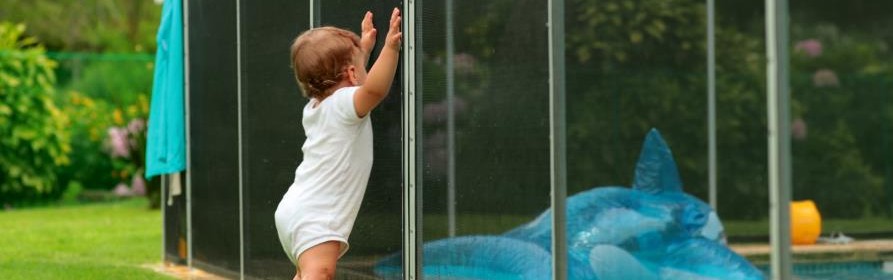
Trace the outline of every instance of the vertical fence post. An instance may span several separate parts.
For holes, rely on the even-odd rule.
[[[454,31],[453,0],[446,0],[445,14],[446,20],[446,60],[445,64],[446,72],[446,91],[447,113],[447,195],[448,237],[454,237],[456,230],[456,206],[455,195],[456,191],[455,180],[455,104],[454,100],[455,92],[454,43]]]
[[[771,264],[771,275],[774,280],[791,279],[791,256],[790,219],[789,204],[791,196],[791,166],[789,104],[788,7],[788,0],[766,0],[765,5],[766,9],[767,93],[769,164],[770,212]]]
[[[707,0],[707,46],[708,104],[708,173],[709,199],[709,204],[714,210],[718,212],[717,197],[717,174],[716,121],[716,93],[715,70],[715,0]]]
[[[566,127],[565,71],[565,48],[564,9],[565,2],[561,0],[548,0],[548,24],[549,81],[550,123],[550,161],[552,226],[552,262],[553,280],[563,280],[567,278],[566,209],[567,176],[566,171]]]
[[[416,121],[418,117],[416,113],[416,77],[415,60],[416,56],[415,17],[415,0],[405,0],[402,11],[403,27],[402,65],[403,81],[402,89],[403,105],[402,117],[403,121],[403,164],[404,181],[403,195],[404,255],[404,279],[411,280],[421,279],[419,238],[420,234],[418,226],[418,194],[416,168],[418,163],[416,138],[417,134],[416,127]]]
[[[311,29],[319,26],[321,21],[320,16],[320,0],[309,0],[309,22],[310,24],[309,28]]]
[[[185,116],[184,120],[185,124],[186,152],[186,215],[187,223],[186,227],[187,235],[187,264],[190,271],[193,269],[193,242],[192,219],[192,204],[191,156],[191,144],[190,101],[191,97],[190,90],[190,70],[189,41],[189,0],[183,0],[182,5],[183,30],[184,74],[184,108]],[[174,176],[175,179],[179,180],[179,176]]]
[[[242,102],[242,87],[241,64],[241,0],[236,0],[236,65],[237,67],[236,71],[237,77],[236,81],[237,87],[237,139],[238,146],[237,150],[238,166],[238,172],[239,222],[239,261],[240,272],[239,270],[240,279],[245,279],[245,241],[244,237],[245,233],[244,222],[244,198],[243,193],[244,185],[243,140],[243,125],[242,120],[243,116],[242,111],[243,107]]]
[[[167,242],[166,225],[166,209],[167,205],[166,201],[167,193],[166,189],[168,184],[167,185],[168,174],[156,175],[160,177],[160,194],[159,203],[161,210],[161,229],[162,233],[161,246],[161,256],[162,266],[164,266],[166,262],[166,246]]]

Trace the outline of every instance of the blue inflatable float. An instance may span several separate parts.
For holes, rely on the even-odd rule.
[[[598,187],[570,196],[567,203],[568,277],[574,279],[763,279],[764,275],[748,261],[725,246],[723,227],[715,211],[704,202],[683,192],[677,168],[670,150],[656,129],[652,129],[646,137],[635,172],[634,182],[631,188],[614,186]],[[547,210],[534,220],[498,236],[464,236],[428,242],[423,247],[423,274],[429,279],[551,279],[551,210]],[[379,261],[375,268],[375,273],[386,279],[402,279],[401,258],[399,253]]]

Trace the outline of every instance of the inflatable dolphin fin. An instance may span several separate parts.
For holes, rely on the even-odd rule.
[[[678,170],[671,151],[657,129],[652,128],[646,137],[636,167],[633,189],[653,194],[659,194],[663,192],[682,192],[682,186]]]

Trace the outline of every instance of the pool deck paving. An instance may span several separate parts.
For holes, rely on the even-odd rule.
[[[792,245],[792,257],[795,262],[837,262],[860,261],[893,261],[893,239],[876,239],[874,240],[855,240],[849,243],[843,244],[830,244]],[[729,244],[731,249],[755,263],[768,263],[771,248],[769,244]]]

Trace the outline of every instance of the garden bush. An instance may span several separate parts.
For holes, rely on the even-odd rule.
[[[24,25],[4,22],[0,24],[0,202],[5,204],[30,200],[58,192],[56,169],[69,163],[70,137],[67,129],[68,119],[56,105],[54,101],[54,87],[55,77],[53,71],[56,63],[46,57],[44,48],[37,44],[36,38],[22,36],[26,30]]]
[[[75,91],[70,91],[63,94],[65,98],[60,98],[60,106],[71,121],[68,128],[71,134],[71,144],[74,152],[70,156],[71,165],[63,167],[59,170],[60,184],[65,187],[76,184],[87,189],[112,189],[118,181],[117,177],[113,169],[112,161],[109,155],[103,148],[107,132],[107,128],[113,125],[112,106],[102,100],[97,100]]]

